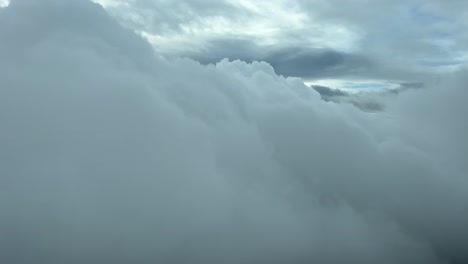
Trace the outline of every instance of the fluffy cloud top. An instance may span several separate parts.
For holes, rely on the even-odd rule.
[[[465,251],[468,244],[468,138],[466,73],[449,75],[444,82],[429,89],[407,91],[390,104],[385,112],[369,114],[350,106],[323,102],[319,94],[298,79],[278,76],[270,65],[260,62],[223,61],[205,66],[188,59],[168,59],[155,55],[147,42],[111,19],[99,5],[79,0],[15,0],[0,12],[0,262],[5,263],[463,263],[468,261]]]

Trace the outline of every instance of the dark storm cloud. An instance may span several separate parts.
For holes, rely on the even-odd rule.
[[[307,48],[295,46],[286,47],[268,46],[264,47],[256,45],[255,43],[247,40],[218,39],[210,42],[206,52],[201,52],[197,54],[186,54],[186,56],[193,58],[203,63],[214,63],[219,61],[224,58],[228,58],[233,60],[237,59],[250,62],[255,61],[265,61],[272,65],[278,74],[286,76],[301,77],[306,79],[317,78],[357,76],[363,76],[372,69],[372,64],[368,59],[361,55],[344,53],[328,49],[311,48]]]
[[[307,79],[314,78],[326,78],[335,77],[358,76],[370,71],[372,64],[364,57],[359,55],[349,54],[331,50],[315,49],[307,49],[295,47],[289,47],[268,55],[264,60],[268,62],[273,66],[278,73],[288,76],[295,76]]]
[[[97,5],[82,0],[17,0],[0,13],[0,262],[28,264],[97,263],[324,263],[441,264],[466,262],[468,189],[468,140],[466,71],[448,76],[438,86],[401,93],[382,113],[369,114],[348,105],[322,102],[318,93],[303,84],[301,79],[278,76],[271,65],[261,62],[223,61],[205,66],[191,59],[157,57],[143,39],[118,25]]]

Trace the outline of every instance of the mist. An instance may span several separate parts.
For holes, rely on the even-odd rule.
[[[383,111],[368,113],[351,105],[323,101],[317,91],[305,85],[301,79],[277,75],[274,68],[266,62],[221,61],[205,65],[191,59],[161,56],[140,36],[117,22],[100,5],[82,0],[14,0],[0,12],[0,263],[374,263],[466,263],[468,239],[468,123],[466,119],[468,94],[466,69],[444,76],[439,83],[427,83],[424,89],[408,90],[387,102]]]

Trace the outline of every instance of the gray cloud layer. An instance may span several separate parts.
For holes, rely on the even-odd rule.
[[[378,112],[383,111],[386,103],[393,103],[394,96],[399,95],[400,93],[416,89],[420,89],[424,87],[422,83],[400,83],[397,88],[387,89],[381,89],[368,91],[366,90],[359,90],[352,92],[324,86],[316,85],[311,85],[311,88],[318,92],[323,100],[328,102],[343,103],[349,103],[364,111],[371,112]]]
[[[290,76],[297,76],[309,79],[326,78],[367,78],[410,81],[424,81],[435,73],[449,71],[467,63],[468,15],[466,1],[419,0],[403,1],[380,0],[376,1],[362,0],[344,2],[338,0],[324,1],[320,0],[300,1],[289,1],[287,5],[277,4],[282,1],[271,1],[272,7],[261,1],[249,4],[253,6],[257,5],[264,10],[251,10],[242,5],[236,5],[237,1],[160,1],[136,0],[129,3],[130,9],[116,8],[112,10],[131,27],[154,34],[160,37],[177,37],[180,46],[176,54],[212,62],[227,57],[232,59],[265,60],[274,66],[278,73]],[[201,33],[210,30],[212,25],[198,23],[205,18],[223,18],[229,20],[232,27],[223,32],[204,37],[198,45],[191,45],[190,41],[201,37],[193,34],[192,29]],[[272,30],[275,35],[267,46],[251,34],[242,33],[244,27],[254,27],[265,21],[284,21],[262,30]],[[301,15],[303,26],[295,27],[282,17],[274,17],[280,8],[287,8],[290,16]],[[221,23],[215,19],[213,24]]]
[[[188,59],[167,59],[155,56],[149,44],[112,20],[100,6],[85,1],[69,0],[17,0],[0,12],[0,204],[0,263],[387,263],[465,263],[468,259],[465,250],[468,243],[468,173],[467,105],[467,75],[463,72],[446,78],[440,87],[409,91],[396,98],[384,113],[368,114],[349,106],[323,102],[315,91],[305,86],[300,79],[279,77],[268,63],[221,62],[205,66]]]
[[[219,40],[210,42],[210,46],[206,54],[194,54],[189,53],[184,55],[195,59],[203,63],[216,63],[224,58],[237,59],[245,61],[266,61],[273,66],[278,74],[286,76],[293,76],[311,79],[316,78],[329,78],[338,77],[355,76],[365,77],[372,66],[370,60],[361,55],[349,54],[328,49],[320,48],[288,47],[261,47],[256,45],[250,41],[244,40]]]

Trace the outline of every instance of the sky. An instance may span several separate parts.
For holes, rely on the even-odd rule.
[[[310,263],[457,264],[468,263],[466,248],[468,244],[468,104],[468,75],[465,63],[466,5],[464,1],[271,1],[162,1],[14,0],[0,8],[0,263],[43,264],[115,263],[119,264],[178,263]]]
[[[344,82],[354,81],[364,88],[373,84],[382,84],[398,82],[423,82],[437,73],[451,72],[464,66],[468,61],[468,12],[464,0],[443,1],[439,0],[380,0],[376,1],[366,0],[349,1],[333,0],[254,1],[244,0],[188,0],[176,1],[154,0],[95,0],[103,5],[125,25],[145,36],[160,54],[188,56],[204,63],[214,63],[224,58],[237,59],[246,61],[263,60],[274,66],[279,75],[302,77],[309,84],[325,83],[345,88]]]

